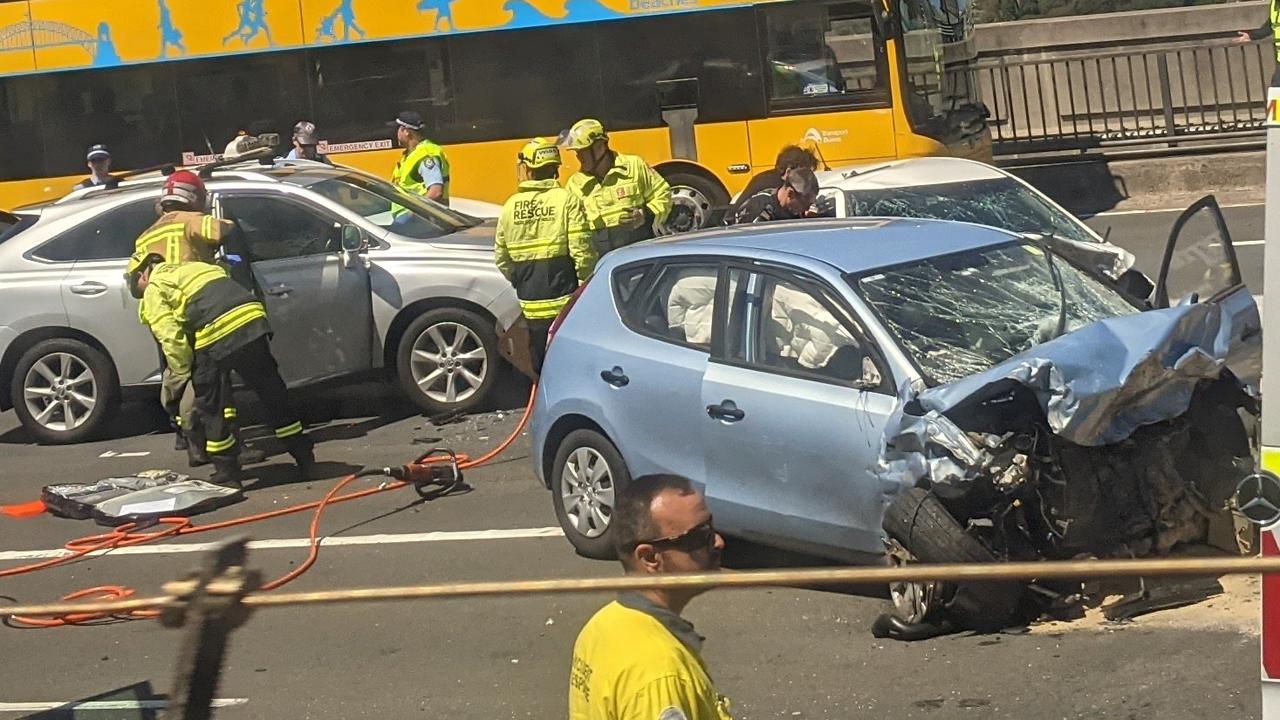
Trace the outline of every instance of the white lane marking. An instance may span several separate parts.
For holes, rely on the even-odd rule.
[[[118,452],[109,450],[100,454],[98,458],[121,458],[144,457],[150,455],[150,451],[124,452]]]
[[[563,537],[563,530],[558,527],[545,527],[468,531],[440,531],[436,532],[327,537],[321,538],[321,543],[325,548],[333,547],[390,544],[487,540],[500,540]],[[89,556],[112,555],[110,556],[186,553],[207,551],[216,547],[218,543],[173,543],[167,544],[142,545],[94,552]],[[66,549],[0,551],[0,561],[13,561],[51,559],[74,554]],[[309,547],[309,538],[282,538],[252,541],[248,544],[250,549],[288,549]]]
[[[164,709],[169,705],[167,700],[158,699],[154,700],[93,701],[37,702],[0,702],[0,713],[26,713],[56,710],[97,711],[143,709]],[[214,708],[239,706],[249,703],[248,698],[214,698],[209,705]]]
[[[1086,216],[1088,218],[1143,214],[1170,213],[1179,213],[1187,209],[1185,208],[1172,208],[1142,209],[1111,211],[1105,211]],[[1263,203],[1257,202],[1255,203],[1248,203],[1226,204],[1218,206],[1222,209],[1242,208],[1251,207],[1263,207]]]

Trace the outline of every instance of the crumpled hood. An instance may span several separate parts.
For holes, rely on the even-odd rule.
[[[1105,445],[1123,440],[1139,427],[1173,418],[1186,411],[1197,383],[1219,376],[1229,351],[1230,321],[1216,304],[1199,304],[1115,317],[1098,321],[1035,347],[988,370],[945,385],[923,390],[916,399],[924,409],[947,414],[958,407],[1007,393],[1011,382],[1027,387],[1035,394],[1053,432],[1079,445]]]
[[[925,476],[944,482],[982,461],[983,451],[956,423],[971,415],[999,413],[1001,404],[1007,403],[1013,413],[1014,393],[1029,390],[1053,433],[1073,443],[1086,446],[1110,445],[1125,439],[1140,427],[1175,418],[1187,411],[1198,383],[1219,376],[1225,364],[1232,330],[1230,317],[1216,304],[1197,304],[1116,317],[1098,321],[1033,348],[983,372],[918,392],[904,387],[897,410],[889,420],[876,474],[911,487]]]

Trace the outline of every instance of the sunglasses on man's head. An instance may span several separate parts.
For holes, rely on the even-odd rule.
[[[697,525],[680,535],[644,541],[637,544],[645,544],[652,545],[659,550],[666,549],[674,549],[689,552],[710,548],[714,545],[716,534],[713,522],[710,518],[705,522]]]

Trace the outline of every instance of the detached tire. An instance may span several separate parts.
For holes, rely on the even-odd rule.
[[[438,308],[424,313],[412,321],[401,337],[397,351],[397,376],[401,388],[418,407],[431,415],[471,411],[485,401],[493,388],[499,369],[503,366],[498,353],[498,344],[493,322],[471,311],[458,308]]]
[[[617,493],[630,482],[631,476],[617,448],[603,435],[591,429],[579,429],[568,434],[560,444],[553,465],[551,481],[552,498],[556,517],[567,538],[579,554],[592,559],[611,560],[617,558],[614,542],[613,512]]]
[[[22,354],[16,365],[9,390],[12,404],[20,422],[38,443],[49,445],[81,443],[96,436],[114,412],[119,397],[119,385],[114,365],[103,352],[79,340],[68,338],[56,338],[39,342]]]
[[[699,229],[710,226],[713,210],[718,207],[728,206],[730,199],[728,193],[719,183],[698,174],[683,172],[673,172],[663,176],[671,187],[673,207],[661,234],[675,234]]]
[[[936,497],[924,489],[912,488],[901,492],[886,512],[884,527],[889,536],[900,543],[923,563],[990,563],[999,561],[992,552],[976,538],[968,534]],[[993,632],[1009,626],[1014,622],[1024,591],[1022,584],[1002,582],[944,583],[942,606],[947,618],[960,628],[981,632]]]

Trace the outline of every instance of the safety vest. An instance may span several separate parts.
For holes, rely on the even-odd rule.
[[[269,332],[264,307],[251,293],[232,280],[225,268],[202,262],[179,264],[160,264],[153,268],[142,301],[141,313],[143,321],[156,335],[168,360],[172,356],[180,364],[194,352],[197,356],[206,356],[215,361],[223,358]]]
[[[499,217],[495,238],[495,263],[515,288],[525,317],[532,320],[554,318],[568,302],[580,283],[586,281],[595,267],[596,255],[591,243],[591,231],[583,204],[575,195],[560,187],[555,179],[521,182],[517,193],[507,200]]]
[[[1269,14],[1275,49],[1277,62],[1280,62],[1280,0],[1271,0],[1269,10]]]
[[[450,165],[442,147],[428,140],[423,140],[415,146],[405,151],[393,170],[392,180],[395,185],[414,195],[425,196],[428,188],[420,174],[420,165],[430,157],[440,164],[443,183],[441,203],[447,205],[449,201],[450,175]]]
[[[214,252],[234,228],[233,223],[203,213],[191,211],[172,211],[162,214],[158,220],[138,237],[135,244],[135,252],[147,252],[163,255],[165,263],[176,264],[195,261],[213,263]]]
[[[647,225],[634,229],[626,229],[618,227],[623,217],[635,209],[645,209],[652,215],[655,222],[662,223],[672,208],[669,184],[640,157],[616,153],[614,163],[602,179],[582,172],[575,173],[568,181],[568,189],[582,199],[589,219],[598,233],[597,238],[602,253],[629,244],[653,237],[652,227]]]

